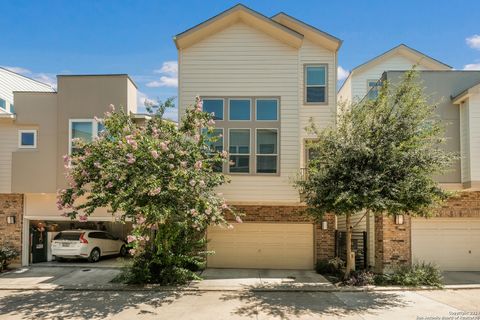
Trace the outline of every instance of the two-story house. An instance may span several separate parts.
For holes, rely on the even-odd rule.
[[[49,241],[60,231],[73,228],[100,229],[107,230],[121,237],[125,237],[131,226],[115,222],[115,217],[105,209],[96,211],[87,222],[76,222],[62,216],[62,211],[57,210],[56,199],[56,191],[66,186],[63,156],[72,152],[72,138],[93,139],[102,129],[102,123],[96,121],[95,116],[101,119],[111,103],[129,113],[137,113],[137,87],[128,75],[58,75],[58,90],[49,92],[14,92],[15,110],[9,124],[0,124],[1,131],[5,133],[2,137],[2,144],[13,148],[0,148],[0,157],[4,160],[0,165],[2,172],[2,188],[0,195],[0,244],[7,244],[14,247],[22,253],[21,261],[23,265],[51,260]]]
[[[208,267],[228,267],[312,269],[317,259],[333,258],[335,216],[326,216],[323,222],[314,222],[299,213],[305,208],[293,183],[308,158],[304,143],[309,137],[305,130],[311,118],[320,128],[334,124],[336,112],[337,53],[343,41],[284,13],[280,13],[272,17],[267,17],[242,5],[237,5],[176,36],[174,40],[178,50],[179,72],[179,113],[181,118],[186,106],[193,102],[196,95],[200,95],[203,100],[203,110],[215,114],[217,131],[222,137],[217,148],[229,151],[230,163],[221,169],[232,181],[219,190],[239,212],[244,212],[243,223],[234,223],[233,230],[212,228],[208,230],[209,247],[217,253],[208,258]]]

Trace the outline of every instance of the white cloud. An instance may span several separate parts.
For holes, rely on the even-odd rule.
[[[147,87],[154,87],[152,88],[159,87],[178,87],[178,77],[176,76],[161,76],[159,80],[151,81],[147,83],[146,84]]]
[[[480,70],[480,63],[476,63],[472,64],[468,64],[464,66],[463,70]]]
[[[465,39],[468,46],[474,49],[476,49],[480,50],[480,35],[476,34],[472,36]]]
[[[29,74],[31,74],[31,71],[28,69],[22,67],[14,66],[1,66],[4,68],[10,71],[20,74],[24,75]]]
[[[140,91],[137,91],[137,106],[143,110],[145,108],[146,104],[155,104],[158,102],[154,99],[149,98],[146,94]]]
[[[163,63],[161,68],[153,71],[156,73],[165,74],[175,75],[175,77],[178,73],[178,65],[177,61],[167,61]]]
[[[348,77],[349,73],[348,71],[344,69],[340,66],[338,66],[337,71],[337,79],[338,81],[342,81],[346,79]]]
[[[146,112],[146,108],[145,103],[150,104],[148,103],[154,104],[154,105],[159,103],[160,102],[156,99],[151,98],[146,94],[138,90],[137,95],[137,99],[138,113],[142,113]],[[177,121],[178,117],[178,109],[175,105],[175,107],[166,109],[165,111],[164,118],[170,119],[174,121]]]

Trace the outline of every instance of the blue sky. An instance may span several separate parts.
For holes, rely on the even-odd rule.
[[[171,37],[238,3],[238,1],[199,1],[195,0],[159,1],[126,0],[78,1],[44,1],[0,0],[0,12],[3,12],[0,27],[3,43],[0,50],[0,66],[6,66],[34,78],[54,84],[56,74],[129,73],[138,85],[142,98],[161,99],[176,95],[176,68],[177,52]],[[472,68],[480,69],[480,0],[453,1],[441,0],[383,0],[355,1],[325,0],[303,1],[299,0],[255,1],[248,0],[241,3],[268,16],[283,11],[301,20],[344,40],[339,56],[339,65],[346,71],[400,43],[404,43],[452,66],[457,69]]]

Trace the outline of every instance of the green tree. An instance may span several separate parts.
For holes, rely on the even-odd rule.
[[[426,216],[432,215],[432,209],[447,198],[449,194],[440,188],[433,177],[448,170],[456,158],[454,154],[446,152],[442,145],[445,141],[443,124],[435,113],[435,105],[429,104],[418,81],[418,74],[413,70],[406,73],[400,83],[395,86],[385,81],[377,98],[372,100],[366,99],[340,108],[336,125],[320,131],[313,123],[308,129],[316,137],[308,146],[316,156],[308,165],[308,179],[298,180],[297,185],[304,193],[310,214],[319,220],[326,212],[345,217],[347,232],[347,244],[351,244],[352,231],[351,216],[356,213],[364,213],[363,217],[369,213],[394,215],[399,214]],[[351,272],[354,262],[351,256],[351,245],[347,245],[347,256],[346,277]]]
[[[86,144],[80,140],[73,141],[77,152],[71,157],[65,156],[67,171],[68,188],[59,191],[57,204],[66,216],[84,221],[98,208],[107,208],[123,221],[132,221],[134,229],[128,240],[132,248],[130,252],[134,256],[128,281],[147,283],[152,282],[165,284],[182,283],[196,277],[194,271],[204,263],[205,232],[208,225],[222,225],[230,227],[224,215],[231,211],[222,197],[215,192],[216,188],[226,182],[225,176],[214,169],[227,160],[226,152],[216,152],[211,145],[219,137],[214,135],[212,115],[202,112],[202,102],[198,97],[195,106],[189,107],[178,128],[174,123],[162,117],[166,108],[172,105],[171,99],[159,106],[147,106],[152,118],[140,124],[131,116],[122,111],[115,111],[113,105],[111,111],[106,113],[103,122],[106,130],[96,140]]]

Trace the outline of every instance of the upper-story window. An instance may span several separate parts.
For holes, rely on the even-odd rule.
[[[19,138],[18,147],[24,149],[33,149],[37,147],[37,130],[19,130]]]
[[[379,90],[381,86],[381,81],[377,80],[367,80],[367,95],[368,99],[373,100],[377,98],[378,96]]]
[[[92,141],[94,137],[96,137],[105,129],[103,123],[95,121],[94,119],[71,119],[69,125],[69,154],[75,154],[79,149],[75,144],[74,139],[80,139],[87,143]]]
[[[305,103],[310,104],[322,104],[327,102],[327,74],[326,65],[305,65],[304,74],[305,72]]]
[[[203,111],[210,113],[213,113],[215,121],[216,120],[224,120],[224,100],[221,98],[212,98],[210,99],[204,99],[203,102]]]
[[[6,110],[6,101],[4,99],[0,98],[0,108],[4,110]]]
[[[215,142],[211,143],[211,149],[217,151],[227,150],[229,154],[229,164],[215,169],[223,172],[233,174],[279,174],[280,144],[280,99],[273,97],[234,97],[212,98],[204,97],[203,102],[203,110],[214,114],[216,118],[218,113],[223,113],[222,120],[217,122],[215,131],[208,133],[219,137]]]
[[[233,98],[235,99],[229,99],[229,120],[232,121],[247,121],[251,120],[251,100],[249,99],[239,99]]]

